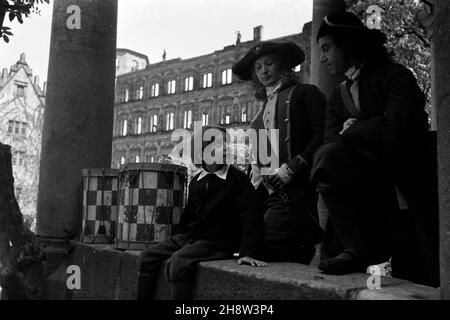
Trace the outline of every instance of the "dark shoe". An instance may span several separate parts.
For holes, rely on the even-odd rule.
[[[322,272],[326,274],[337,275],[343,275],[353,273],[366,273],[368,265],[363,257],[350,254],[350,253],[345,252],[333,258],[327,259],[321,261],[318,267]]]

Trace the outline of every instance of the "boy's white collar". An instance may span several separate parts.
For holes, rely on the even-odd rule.
[[[219,170],[215,172],[209,172],[204,169],[202,169],[200,174],[197,179],[198,182],[209,174],[214,174],[218,177],[223,180],[226,180],[227,175],[230,165],[228,164],[227,163],[224,167]]]

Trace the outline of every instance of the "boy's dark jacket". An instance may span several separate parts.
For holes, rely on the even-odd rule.
[[[257,204],[256,193],[247,176],[234,166],[230,165],[225,181],[214,174],[209,174],[197,182],[199,174],[195,175],[190,182],[188,202],[180,221],[181,233],[186,233],[196,239],[210,240],[231,249],[239,252],[241,257],[248,256],[253,258],[257,256],[257,250],[263,238],[263,217]]]

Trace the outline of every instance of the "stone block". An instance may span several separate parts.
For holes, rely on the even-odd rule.
[[[138,274],[138,266],[137,262],[140,252],[141,251],[130,250],[122,253],[121,256],[121,262],[120,275],[118,285],[118,289],[116,293],[115,299],[122,300],[136,300],[136,293]]]
[[[94,245],[89,245],[78,242],[71,254],[71,264],[80,266],[81,273],[81,290],[73,290],[73,299],[76,300],[112,300],[118,296],[117,292],[119,289],[119,279],[121,267],[121,258],[122,252],[115,250],[114,246]]]

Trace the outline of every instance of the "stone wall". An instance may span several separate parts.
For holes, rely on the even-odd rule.
[[[370,290],[367,286],[368,274],[352,274],[344,276],[332,276],[321,274],[315,266],[309,266],[293,263],[269,263],[266,268],[253,268],[249,266],[240,265],[234,260],[226,260],[200,263],[197,273],[197,281],[193,297],[197,300],[309,300],[315,299],[338,300],[418,300],[439,299],[439,290],[415,284],[404,280],[381,277],[381,289]],[[138,270],[137,261],[140,251],[123,251],[115,250],[114,246],[92,245],[76,243],[64,262],[49,278],[47,289],[47,298],[55,299],[94,300],[134,300],[136,296],[137,274]],[[80,266],[81,274],[81,290],[66,290],[67,268],[70,264]],[[169,299],[170,293],[168,284],[161,273],[155,294],[156,299],[163,300]]]

